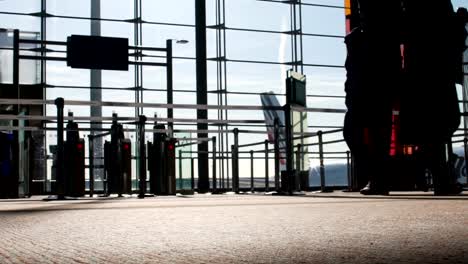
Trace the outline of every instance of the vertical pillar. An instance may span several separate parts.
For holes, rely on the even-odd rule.
[[[63,114],[64,108],[64,98],[58,98],[54,101],[57,108],[57,154],[56,175],[57,199],[65,199],[65,189],[64,166],[64,118]]]
[[[38,168],[42,169],[43,176],[44,182],[43,191],[49,191],[48,185],[47,170],[47,152],[48,154],[47,147],[47,132],[45,131],[42,133],[43,137],[42,146],[43,150],[42,151],[42,155],[43,159],[38,166]],[[48,45],[44,44],[47,36],[47,16],[41,16],[41,20],[40,39],[42,41],[41,48],[41,56],[47,56],[45,51]],[[47,88],[46,90],[47,78],[46,69],[47,65],[46,60],[40,60],[41,70],[41,76],[42,94],[42,98],[44,101],[47,97]],[[47,11],[47,5],[46,0],[41,0],[41,11],[44,15]],[[47,105],[42,105],[42,116],[47,114],[46,108],[47,110]]]
[[[94,177],[95,179],[94,172],[94,139],[93,135],[88,135],[88,140],[89,144],[88,148],[89,154],[89,193],[90,197],[93,197],[94,193]]]
[[[173,104],[173,68],[172,47],[172,39],[167,39],[166,42],[167,70],[166,68],[167,80],[167,104]],[[173,121],[170,119],[173,119],[173,108],[168,106],[167,111],[167,116],[169,120],[168,122],[169,136],[170,137],[172,137],[173,129]]]
[[[198,105],[207,105],[207,63],[206,40],[206,0],[195,0],[195,16],[196,38],[196,56],[197,100]],[[202,141],[198,146],[199,155],[198,156],[198,189],[201,193],[209,191],[208,158],[208,141]],[[205,109],[199,109],[197,112],[197,119],[207,120],[208,116],[208,111]],[[207,123],[197,123],[197,130],[207,130]],[[198,133],[198,138],[204,139],[208,137],[208,133]]]
[[[145,137],[145,124],[147,119],[144,115],[140,115],[139,118],[138,128],[139,138],[138,136],[139,142],[139,154],[138,163],[139,163],[138,167],[139,173],[139,198],[143,198],[145,197],[146,189],[147,189],[146,182],[146,158]]]
[[[90,90],[90,100],[100,102],[102,101],[102,90],[98,88],[102,87],[102,70],[95,70],[91,69],[90,72],[90,86],[92,87]],[[90,21],[91,27],[91,36],[101,36],[101,21],[99,20],[101,17],[101,4],[100,0],[91,0],[91,18],[94,18]],[[93,147],[94,157],[99,157],[94,163],[97,165],[103,165],[103,160],[101,159],[103,156],[103,137],[93,137]],[[90,111],[91,117],[102,117],[102,106],[91,106]],[[102,128],[102,123],[96,122],[91,124],[91,135],[97,135]],[[104,174],[101,168],[98,173],[95,174],[95,178],[103,180],[103,176]],[[94,170],[94,168],[90,168],[90,170]]]
[[[18,96],[18,101],[20,98],[20,94],[19,75],[19,45],[20,47],[19,41],[20,37],[19,34],[19,30],[14,30],[13,41],[13,83],[14,89],[16,89]],[[16,110],[16,114],[19,114],[19,104]]]

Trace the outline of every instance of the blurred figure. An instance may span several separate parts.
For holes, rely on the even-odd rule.
[[[394,99],[395,90],[398,86],[401,66],[401,62],[398,24],[400,20],[401,5],[399,0],[385,0],[381,1],[363,0],[358,0],[360,17],[359,27],[353,29],[345,39],[348,51],[346,63],[347,75],[347,80],[345,84],[347,113],[345,117],[344,130],[344,137],[353,155],[359,186],[362,194],[388,194],[388,167],[392,117],[392,107]]]
[[[445,195],[456,194],[462,191],[456,186],[456,181],[450,173],[447,152],[447,147],[451,148],[450,140],[460,123],[460,113],[456,88],[455,84],[460,74],[456,72],[460,65],[465,43],[461,44],[465,32],[463,24],[459,23],[450,0],[441,0],[422,3],[409,0],[402,0],[403,16],[402,41],[405,48],[404,57],[403,88],[400,101],[401,140],[402,144],[411,144],[420,146],[422,161],[425,167],[430,170],[433,180],[435,195]]]

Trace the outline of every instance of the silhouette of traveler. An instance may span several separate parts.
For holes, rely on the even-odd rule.
[[[404,12],[403,43],[405,47],[405,54],[403,78],[403,89],[401,95],[400,122],[401,126],[401,143],[420,146],[422,161],[432,174],[435,195],[458,194],[461,190],[450,173],[446,148],[460,123],[460,113],[455,83],[461,81],[460,74],[464,42],[466,35],[465,26],[456,15],[450,0],[428,1],[422,3],[418,1],[406,0],[401,2]]]
[[[387,178],[392,118],[392,106],[396,87],[398,87],[401,64],[398,24],[400,16],[401,5],[399,0],[385,0],[381,1],[369,0],[358,0],[360,20],[359,27],[353,29],[345,39],[348,51],[346,62],[347,78],[345,85],[347,111],[344,123],[344,137],[353,155],[355,171],[358,180],[358,184],[362,194],[388,194],[388,187]]]

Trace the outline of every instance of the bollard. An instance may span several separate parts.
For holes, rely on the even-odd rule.
[[[265,140],[265,192],[269,192],[269,146],[268,148],[269,141],[267,140]]]
[[[217,192],[217,178],[216,155],[216,137],[212,137],[212,167],[213,193]]]
[[[92,134],[88,135],[89,151],[89,193],[90,197],[93,197],[94,193],[94,139]]]
[[[138,198],[142,198],[141,199],[145,197],[146,189],[146,159],[145,138],[145,126],[146,118],[144,115],[140,115],[139,118],[138,128],[139,136],[139,160],[138,158],[139,166],[139,194]]]
[[[64,98],[58,98],[54,101],[57,108],[57,160],[56,173],[57,199],[64,199],[65,197],[64,193],[65,191],[64,167],[64,118],[63,114],[64,106]]]
[[[275,176],[274,182],[275,180],[275,189],[278,193],[280,190],[280,186],[279,182],[280,176],[280,159],[279,140],[279,119],[275,117],[274,124],[274,154],[275,160],[274,158],[275,171],[274,178]]]
[[[319,154],[320,166],[320,177],[321,187],[321,191],[324,192],[326,191],[325,182],[325,174],[324,163],[323,144],[323,140],[322,135],[323,137],[323,133],[322,131],[318,131],[317,135],[318,135]]]
[[[251,192],[254,193],[254,165],[253,150],[250,150],[250,159],[251,175]]]

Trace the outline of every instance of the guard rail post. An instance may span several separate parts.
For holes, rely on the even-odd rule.
[[[269,145],[269,141],[267,140],[265,140],[265,192],[269,192]]]
[[[322,131],[318,131],[317,135],[318,137],[319,154],[320,166],[320,175],[321,191],[324,192],[326,191],[325,176],[324,160],[323,145],[323,133]]]
[[[89,193],[90,197],[93,197],[94,193],[94,138],[92,134],[88,135],[88,140],[89,162],[88,161],[89,167]]]
[[[251,193],[254,193],[255,189],[254,191],[254,157],[253,150],[250,150],[250,168],[251,172],[250,170],[251,177],[250,182],[251,180]]]
[[[280,158],[279,139],[279,119],[275,117],[274,124],[274,154],[275,160],[274,158],[275,170],[275,188],[276,192],[280,192],[280,185],[279,181],[280,177]]]
[[[213,193],[216,193],[217,191],[217,166],[216,161],[217,163],[216,157],[217,153],[216,144],[216,138],[214,135],[212,138],[212,171],[213,189]]]

